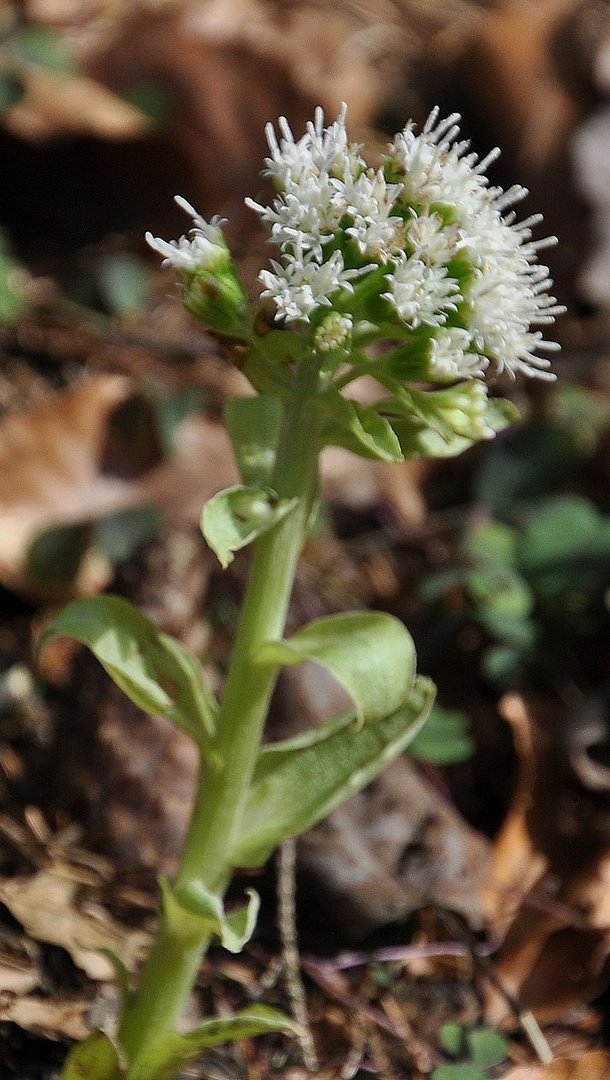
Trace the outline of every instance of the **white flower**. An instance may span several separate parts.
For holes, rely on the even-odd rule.
[[[416,258],[430,265],[441,265],[446,264],[458,255],[463,244],[460,231],[457,225],[447,225],[440,214],[436,212],[424,212],[418,216],[415,212],[406,227],[406,242]]]
[[[279,315],[284,317],[287,322],[300,320],[307,321],[312,312],[320,306],[332,307],[330,296],[341,289],[352,291],[351,279],[359,276],[362,271],[353,269],[345,269],[342,254],[337,251],[333,252],[329,259],[320,265],[310,253],[306,255],[298,249],[295,255],[285,256],[283,265],[272,260],[273,272],[262,270],[258,276],[265,288],[261,297],[274,299]]]
[[[145,238],[150,247],[163,256],[163,266],[170,265],[177,269],[192,271],[199,269],[214,269],[222,262],[226,262],[228,255],[227,245],[221,227],[224,219],[214,216],[208,224],[184,198],[176,195],[175,202],[192,217],[194,224],[188,236],[183,236],[178,240],[167,241],[155,237],[149,232],[145,233]]]
[[[265,130],[272,157],[266,159],[267,174],[273,177],[281,189],[290,189],[291,185],[301,183],[306,174],[343,176],[347,170],[354,173],[367,166],[359,155],[360,146],[348,144],[345,121],[347,108],[344,102],[336,121],[324,129],[324,113],[320,107],[316,108],[314,121],[307,124],[306,134],[296,143],[286,117],[280,117],[278,124],[283,137],[279,144],[272,124],[268,124]]]
[[[446,327],[439,333],[431,338],[429,360],[431,373],[439,379],[456,379],[468,377],[481,377],[488,364],[487,358],[469,350],[472,343],[472,336],[470,332],[464,329],[455,327]]]
[[[423,324],[434,327],[441,327],[446,321],[448,311],[456,311],[459,291],[459,283],[447,275],[446,267],[428,266],[419,259],[403,256],[387,279],[390,289],[381,295],[393,304],[401,320],[414,329]]]

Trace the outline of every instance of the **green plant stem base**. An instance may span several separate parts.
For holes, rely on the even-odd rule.
[[[272,486],[280,498],[296,499],[294,510],[254,542],[252,567],[236,636],[217,725],[216,757],[214,764],[204,763],[191,821],[174,884],[174,891],[184,893],[198,886],[217,896],[224,893],[233,869],[230,856],[239,833],[249,781],[252,776],[278,668],[256,663],[255,652],[264,643],[282,638],[295,572],[317,495],[319,446],[310,392],[296,397],[286,409]],[[173,1029],[191,989],[209,939],[209,932],[196,933],[187,915],[183,925],[172,926],[167,918],[142,972],[139,987],[127,999],[119,1031],[119,1044],[133,1068],[140,1055],[161,1031]]]

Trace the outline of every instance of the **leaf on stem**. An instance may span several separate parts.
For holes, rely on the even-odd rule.
[[[234,552],[246,546],[255,539],[266,532],[293,510],[297,503],[297,499],[279,499],[271,489],[238,485],[221,491],[205,504],[201,517],[201,529],[208,544],[216,554],[223,568],[227,567],[234,557]]]
[[[64,608],[52,621],[43,634],[39,646],[40,651],[55,637],[71,637],[89,647],[112,679],[135,704],[148,713],[165,717],[177,727],[194,738],[205,754],[214,735],[218,706],[204,679],[199,661],[185,646],[160,630],[137,609],[120,597],[106,595],[76,601]]]
[[[282,407],[278,399],[271,396],[259,395],[252,397],[231,399],[225,408],[225,422],[242,479],[245,485],[261,485],[269,482],[273,471],[282,418]]]
[[[317,731],[315,740],[300,737],[264,747],[259,754],[243,818],[243,830],[231,860],[235,866],[255,866],[263,864],[278,844],[313,827],[346,799],[360,791],[406,748],[424,724],[434,700],[435,689],[430,680],[418,676],[408,702],[391,716],[369,722],[357,731],[354,726],[355,715],[351,713],[336,719]]]
[[[382,612],[349,612],[315,620],[296,632],[289,640],[264,643],[256,653],[257,662],[266,665],[296,665],[307,660],[314,661],[325,667],[352,697],[360,724],[393,714],[407,700],[415,679],[415,648],[410,634],[398,619]]]
[[[334,389],[325,394],[319,401],[327,417],[327,426],[324,433],[325,443],[340,446],[360,456],[388,462],[402,462],[404,457],[399,440],[388,420],[381,416],[376,409],[345,398],[338,390]]]
[[[253,1005],[232,1016],[206,1020],[188,1033],[166,1032],[158,1037],[128,1069],[125,1080],[172,1080],[178,1070],[198,1057],[203,1051],[218,1045],[267,1033],[297,1030],[296,1025],[279,1011],[264,1005]]]
[[[83,1041],[74,1046],[67,1057],[61,1076],[61,1080],[119,1080],[124,1075],[117,1050],[107,1035],[100,1031],[96,1031]]]
[[[246,904],[226,915],[222,897],[208,891],[201,882],[195,881],[175,889],[165,879],[161,879],[161,884],[164,918],[175,934],[187,938],[192,936],[197,940],[214,935],[219,938],[224,948],[235,954],[240,953],[254,931],[260,905],[260,898],[253,888],[247,890],[248,899]]]

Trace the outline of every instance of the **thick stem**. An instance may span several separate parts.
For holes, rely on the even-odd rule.
[[[286,410],[272,485],[280,498],[296,498],[296,507],[282,520],[254,543],[250,577],[242,608],[223,695],[216,745],[223,766],[204,766],[174,886],[177,890],[198,881],[209,891],[223,894],[232,873],[231,853],[240,828],[247,795],[278,670],[256,664],[255,652],[262,643],[282,637],[296,568],[317,493],[319,446],[310,386]],[[207,939],[185,941],[164,924],[143,970],[139,987],[126,1004],[118,1038],[131,1063],[154,1036],[174,1025],[193,983]]]

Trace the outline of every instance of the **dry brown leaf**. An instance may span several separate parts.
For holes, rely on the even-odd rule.
[[[13,133],[21,138],[38,141],[74,134],[87,134],[115,140],[134,139],[144,134],[149,129],[149,122],[143,114],[96,81],[89,77],[59,75],[29,64],[20,73],[25,89],[24,97],[18,103],[2,113],[2,123]]]
[[[114,411],[134,395],[133,383],[121,376],[100,374],[30,410],[10,415],[0,421],[0,580],[9,587],[37,595],[55,596],[53,583],[35,584],[29,576],[27,562],[31,544],[38,535],[54,527],[95,520],[129,507],[151,502],[162,506],[170,523],[197,522],[204,501],[237,478],[228,438],[222,426],[201,415],[187,419],[176,434],[176,453],[172,458],[129,480],[102,469],[102,459],[112,441],[111,420]],[[91,558],[74,584],[75,593],[93,593],[107,584],[110,567]]]
[[[142,955],[150,937],[145,932],[122,926],[98,905],[90,904],[88,909],[79,906],[78,896],[80,884],[71,868],[58,863],[27,878],[16,878],[0,881],[0,899],[29,935],[36,940],[61,946],[69,952],[75,964],[95,981],[105,981],[114,978],[112,963],[98,950],[109,949],[119,955],[128,969],[133,969]]]
[[[504,1080],[607,1080],[610,1076],[610,1054],[604,1051],[593,1051],[586,1054],[580,1060],[564,1059],[558,1059],[549,1065],[518,1067],[504,1074]]]
[[[491,873],[482,899],[491,929],[506,935],[494,964],[503,987],[544,1022],[560,1020],[573,1009],[594,998],[605,987],[610,971],[610,906],[607,899],[610,868],[607,802],[610,773],[586,752],[600,737],[602,721],[585,700],[575,701],[569,710],[562,704],[510,695],[500,706],[515,733],[520,774],[513,804],[494,846]],[[507,1008],[505,998],[489,987],[485,1014],[490,1025],[506,1020]]]
[[[77,1040],[84,1039],[91,1032],[87,1019],[90,1002],[82,995],[72,1000],[26,996],[22,996],[0,1002],[0,1020],[14,1023],[23,1029],[51,1039],[66,1038]]]
[[[6,992],[12,994],[23,995],[41,985],[41,973],[36,963],[30,958],[17,957],[4,951],[0,956],[0,996]]]

